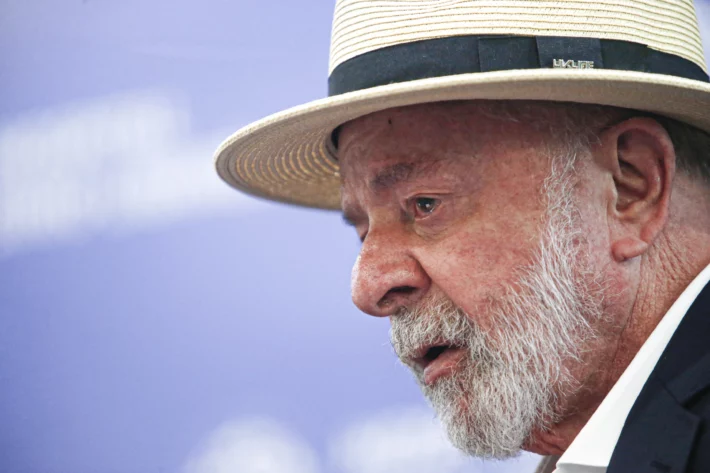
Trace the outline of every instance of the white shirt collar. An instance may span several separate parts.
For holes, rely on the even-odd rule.
[[[557,463],[556,473],[605,473],[627,417],[635,401],[675,331],[689,308],[710,279],[710,265],[697,276],[674,303],[635,356],[632,361],[589,420]]]

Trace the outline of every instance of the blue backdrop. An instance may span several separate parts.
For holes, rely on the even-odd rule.
[[[184,472],[189,473],[390,473],[530,471],[537,458],[530,454],[503,464],[463,459],[448,445],[409,374],[396,361],[387,339],[388,322],[360,315],[349,297],[350,268],[359,249],[357,238],[336,213],[303,210],[257,201],[231,191],[214,174],[210,156],[220,141],[237,128],[270,113],[325,95],[332,2],[185,0],[0,0],[0,395],[0,471],[10,473]],[[710,3],[699,3],[701,21],[710,26]]]

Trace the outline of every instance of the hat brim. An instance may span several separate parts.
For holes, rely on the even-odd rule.
[[[330,139],[333,130],[344,123],[367,114],[391,108],[423,103],[460,100],[538,100],[606,105],[657,113],[689,124],[710,133],[710,84],[667,75],[612,70],[536,69],[475,73],[419,80],[375,87],[315,101],[272,115],[240,129],[223,142],[214,155],[218,175],[234,188],[255,196],[296,205],[327,209],[340,209],[340,183],[339,168]]]

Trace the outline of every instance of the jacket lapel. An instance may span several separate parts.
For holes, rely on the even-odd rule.
[[[700,423],[695,415],[683,409],[657,378],[651,375],[630,413],[611,459],[607,473],[626,473],[630,472],[641,473],[680,473],[684,471],[691,452],[692,445]]]
[[[710,287],[709,283],[699,295],[684,317],[639,395],[627,418],[611,459],[607,472],[612,473],[636,472],[641,473],[680,473],[685,470],[700,423],[699,418],[684,408],[685,404],[710,385]]]

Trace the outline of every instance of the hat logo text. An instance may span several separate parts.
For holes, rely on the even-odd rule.
[[[590,69],[594,68],[594,61],[581,61],[558,59],[553,59],[553,68],[560,68],[583,69]]]

